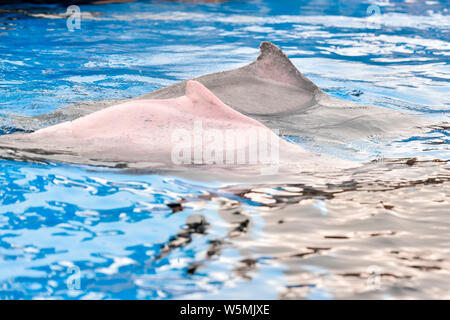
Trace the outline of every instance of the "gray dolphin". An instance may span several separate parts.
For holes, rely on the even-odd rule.
[[[368,138],[387,138],[416,133],[422,131],[428,122],[424,119],[402,113],[382,107],[369,106],[333,98],[319,88],[299,71],[282,51],[275,44],[268,42],[262,42],[260,46],[260,53],[255,61],[241,68],[206,75],[194,78],[209,89],[225,103],[236,110],[261,122],[272,129],[278,129],[282,135],[302,136],[320,140],[336,142],[344,142]],[[164,99],[182,96],[187,81],[183,81],[139,97],[145,99]]]

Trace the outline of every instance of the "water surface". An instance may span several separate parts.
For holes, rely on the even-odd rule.
[[[355,298],[449,298],[450,286],[450,190],[448,126],[442,125],[424,134],[388,142],[358,141],[332,147],[314,144],[307,136],[299,140],[304,147],[356,160],[370,161],[360,169],[332,174],[301,174],[269,181],[260,176],[251,183],[187,174],[182,177],[158,174],[134,174],[117,170],[59,164],[36,164],[0,160],[0,299],[70,299],[291,298],[322,299]],[[8,114],[35,115],[48,113],[63,105],[84,100],[106,100],[133,97],[191,77],[245,65],[256,58],[260,41],[269,40],[281,47],[303,73],[331,96],[392,109],[441,122],[449,120],[450,24],[447,1],[396,1],[371,3],[355,1],[230,1],[217,4],[192,4],[179,2],[145,1],[122,4],[82,5],[81,30],[68,31],[64,7],[56,5],[28,5],[0,6],[0,111],[2,122],[8,124]]]

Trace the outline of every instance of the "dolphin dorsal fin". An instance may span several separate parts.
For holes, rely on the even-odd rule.
[[[252,64],[255,69],[256,73],[259,77],[267,78],[278,82],[290,84],[296,86],[301,86],[302,88],[312,92],[321,90],[316,85],[302,74],[294,65],[281,49],[271,42],[265,41],[260,44],[260,53],[256,61]]]
[[[219,120],[219,119],[228,121],[239,122],[258,127],[263,126],[258,121],[248,117],[233,109],[220,100],[216,95],[198,81],[192,80],[187,80],[185,90],[185,96],[194,104],[193,108],[189,111],[191,114],[195,114],[201,117],[212,118]]]
[[[195,80],[188,80],[186,83],[185,92],[185,96],[186,96],[190,99],[195,102],[204,101],[213,104],[223,104],[218,97],[217,97],[208,89],[202,84],[199,82]]]

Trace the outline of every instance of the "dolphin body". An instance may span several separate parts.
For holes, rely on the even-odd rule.
[[[167,130],[159,130],[163,128],[168,129],[167,123],[172,123],[176,126],[184,126],[183,121],[191,125],[192,120],[185,120],[194,115],[208,123],[208,116],[223,118],[221,112],[228,108],[227,114],[232,110],[254,124],[263,125],[284,135],[306,137],[329,142],[344,142],[375,137],[379,139],[411,134],[425,129],[428,121],[381,107],[366,106],[330,97],[302,74],[279,48],[270,42],[261,42],[260,53],[256,61],[238,69],[210,74],[189,80],[180,82],[133,99],[84,103],[48,114],[31,118],[23,117],[16,117],[17,128],[28,132],[60,123],[52,128],[37,131],[35,135],[8,135],[0,137],[0,157],[12,159],[52,159],[59,161],[116,166],[124,162],[141,166],[145,163],[168,165],[169,150],[165,149],[164,142],[169,138]],[[162,112],[161,105],[169,105],[193,96],[193,90],[199,96],[214,99],[218,114],[210,113],[202,114],[191,108],[185,108],[184,118],[178,114],[176,118],[167,117],[156,126],[149,124],[140,128],[141,132],[145,130],[149,134],[146,146],[140,145],[145,154],[138,155],[138,150],[130,151],[125,139],[139,133],[132,121],[116,132],[115,138],[116,145],[102,137],[104,133],[114,129],[107,115],[126,105],[129,109],[142,108],[148,103]],[[313,159],[312,155],[299,148],[294,150],[293,145],[282,141],[279,150],[286,150],[289,155],[281,158],[305,163],[305,167],[315,167],[306,164],[306,158]],[[77,127],[75,135],[83,131],[83,141],[88,141],[86,134],[91,136],[90,143],[80,143],[64,129],[68,121],[73,121],[72,127]],[[85,130],[78,126],[83,122],[87,127],[97,125],[99,130]],[[127,118],[126,113],[122,113],[116,120]],[[232,128],[233,124],[226,120],[226,125]],[[31,156],[39,150],[40,157]],[[216,123],[219,129],[226,128]],[[323,165],[325,161],[317,161]]]

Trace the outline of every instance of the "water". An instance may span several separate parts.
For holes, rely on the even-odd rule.
[[[259,179],[253,183],[188,174],[182,177],[153,174],[138,175],[117,170],[59,164],[34,164],[0,160],[0,299],[63,299],[296,298],[319,299],[354,298],[449,298],[450,280],[450,191],[448,126],[440,126],[423,135],[397,139],[387,144],[357,141],[330,150],[328,146],[305,145],[319,150],[358,160],[378,160],[355,172],[280,177],[278,182]],[[194,76],[239,67],[252,61],[257,56],[259,41],[270,40],[280,46],[302,72],[330,95],[344,99],[381,106],[439,121],[449,121],[450,21],[447,1],[368,2],[350,1],[234,1],[212,4],[143,1],[123,4],[82,5],[81,29],[70,32],[66,26],[65,8],[57,5],[17,5],[0,7],[0,114],[7,119],[7,114],[36,115],[51,112],[59,106],[82,100],[100,100],[133,97]],[[405,159],[418,157],[418,161],[405,164]]]

